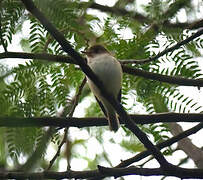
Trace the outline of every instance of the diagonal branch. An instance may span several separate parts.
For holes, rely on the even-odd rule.
[[[58,42],[61,46],[64,51],[68,53],[71,57],[77,61],[79,65],[82,70],[94,83],[100,90],[104,98],[107,99],[110,103],[115,109],[122,119],[125,121],[126,127],[130,129],[138,138],[145,146],[145,147],[151,151],[155,158],[163,168],[167,168],[172,167],[167,161],[161,153],[151,142],[146,135],[146,134],[141,131],[138,127],[130,118],[125,111],[121,104],[117,102],[115,98],[110,94],[109,94],[103,86],[103,84],[101,80],[96,76],[90,68],[85,62],[85,61],[71,46],[67,41],[63,35],[48,21],[45,17],[35,6],[31,0],[22,0],[22,1],[26,7],[41,23],[46,29]]]
[[[122,61],[121,59],[121,63],[123,64],[127,64],[131,63],[132,65],[132,63],[141,64],[148,63],[154,61],[160,57],[168,53],[169,52],[171,52],[177,49],[183,45],[187,44],[188,43],[198,37],[202,35],[203,33],[203,28],[197,31],[197,32],[193,34],[189,37],[184,40],[181,41],[177,43],[171,47],[166,49],[154,56],[149,58],[138,60],[124,60]]]
[[[98,4],[93,2],[93,3],[90,4],[89,8],[95,9],[99,10],[103,12],[106,12],[121,16],[126,16],[126,15],[133,18],[135,20],[140,22],[141,23],[150,23],[151,21],[151,20],[141,14],[130,11],[127,11],[127,10],[115,7],[111,7]]]
[[[167,140],[156,145],[160,150],[166,147],[170,146],[175,143],[191,135],[196,133],[201,129],[203,128],[203,123],[199,123],[199,124],[179,134]],[[150,155],[151,155],[150,151],[146,150],[138,154],[131,158],[124,160],[120,161],[122,162],[113,168],[121,168],[126,167],[145,158]],[[107,176],[101,175],[95,178],[91,178],[88,180],[98,180],[102,178],[104,178]]]
[[[93,2],[94,3],[89,3],[89,8],[100,10],[100,11],[114,14],[120,16],[127,16],[133,19],[134,20],[144,24],[144,23],[149,24],[154,20],[152,20],[145,16],[144,16],[141,14],[130,11],[127,11],[127,10],[115,7],[112,7],[101,5],[97,3]],[[163,28],[167,28],[175,29],[173,28],[190,29],[197,29],[203,27],[202,20],[203,22],[203,19],[201,19],[196,21],[188,23],[172,23],[168,21],[165,21],[164,24]],[[86,8],[87,4],[88,3],[81,3],[82,7],[84,5]]]
[[[184,131],[181,133],[167,140],[156,145],[160,150],[166,147],[170,146],[175,143],[191,135],[196,133],[203,128],[203,123],[199,123],[199,124],[185,131]],[[144,151],[138,154],[133,157],[126,160],[124,160],[119,164],[115,167],[117,168],[118,167],[124,167],[128,166],[133,163],[137,162],[146,157],[150,155],[150,153],[147,149],[146,151]]]
[[[193,143],[189,138],[184,138],[184,139],[178,142],[177,149],[181,150],[191,159],[192,159],[195,164],[199,169],[203,169],[203,153],[202,149],[195,145]],[[169,129],[172,135],[174,136],[182,132],[183,132],[183,130],[181,126],[177,123],[172,123],[168,124]]]
[[[85,85],[87,80],[86,77],[85,77],[80,85],[78,89],[78,91],[74,98],[73,99],[74,102],[69,114],[68,113],[68,117],[72,117],[76,107],[78,105],[79,99],[81,95],[83,89]]]
[[[58,146],[58,147],[57,151],[53,157],[49,162],[49,165],[46,170],[50,170],[57,158],[60,154],[62,146],[66,143],[67,137],[67,131],[68,133],[67,127],[64,131],[63,139],[62,140]]]

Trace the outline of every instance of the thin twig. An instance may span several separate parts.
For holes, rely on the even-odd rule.
[[[70,118],[72,117],[76,107],[78,104],[79,98],[82,92],[82,90],[86,82],[86,78],[84,78],[80,86],[79,87],[77,94],[74,96],[73,100],[73,104],[71,109],[68,115],[69,119]],[[51,170],[50,169],[53,165],[55,161],[60,154],[62,146],[67,142],[67,140],[68,128],[65,128],[64,133],[63,139],[62,140],[58,147],[58,149],[56,153],[50,162],[49,166],[48,166],[47,170]]]
[[[58,147],[58,149],[56,153],[52,159],[51,159],[48,167],[47,170],[51,170],[50,169],[53,165],[55,161],[60,154],[62,146],[65,144],[67,138],[67,134],[68,130],[69,129],[65,128],[64,133],[63,139],[62,140]]]
[[[69,115],[68,113],[68,117],[72,117],[76,107],[78,104],[80,95],[81,95],[83,88],[86,83],[86,77],[85,77],[82,82],[81,85],[80,85],[77,93],[73,99],[74,101],[74,103],[71,109]]]
[[[55,128],[51,127],[50,126],[46,132],[45,130],[45,132],[40,140],[40,143],[39,141],[38,145],[35,150],[32,154],[27,160],[24,164],[19,167],[18,166],[18,171],[29,171],[34,167],[32,166],[36,165],[41,158],[43,154],[43,153],[46,149],[49,141],[54,133],[56,132]]]

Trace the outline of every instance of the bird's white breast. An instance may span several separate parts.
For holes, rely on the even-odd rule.
[[[91,68],[93,71],[103,83],[107,91],[112,94],[116,96],[115,97],[117,96],[119,92],[121,87],[122,77],[122,69],[120,63],[112,56],[108,54],[101,54],[103,55],[99,55],[93,58],[88,60],[88,64]],[[90,83],[90,87],[94,94],[97,95],[98,93],[97,87],[89,80],[88,81],[89,85]]]

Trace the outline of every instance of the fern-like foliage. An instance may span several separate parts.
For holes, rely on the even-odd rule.
[[[12,38],[13,36],[16,32],[23,18],[21,18],[24,14],[24,9],[21,2],[19,1],[13,0],[9,0],[7,1],[2,1],[0,7],[0,24],[1,26],[0,35],[3,40],[6,47],[12,42]]]
[[[156,81],[148,80],[141,78],[137,78],[134,86],[136,90],[137,100],[143,103],[149,113],[153,113],[168,112],[170,111],[175,112],[180,112],[184,113],[191,112],[202,112],[202,106],[191,97],[189,97],[182,92],[178,86],[165,83],[161,83]],[[148,65],[148,71],[165,75],[174,76],[179,76],[193,79],[198,78],[202,78],[202,73],[198,63],[193,58],[190,54],[190,50],[188,51],[187,47],[184,46],[170,53],[169,53]],[[153,124],[143,129],[147,132],[153,135],[155,141],[160,141],[164,137],[159,135],[164,133],[162,132],[167,132],[167,126],[163,124]],[[150,43],[148,51],[156,51],[156,48],[160,48],[159,42],[155,40]],[[168,41],[164,44],[165,48],[172,45],[177,42],[173,39],[166,40]],[[193,42],[196,49],[198,49],[199,39]],[[142,66],[139,67],[146,70],[146,65]],[[158,134],[156,131],[157,127],[159,129]],[[151,55],[156,53],[150,52]],[[187,38],[190,33],[186,35]]]

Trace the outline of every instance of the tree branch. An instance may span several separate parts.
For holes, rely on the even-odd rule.
[[[63,128],[64,127],[77,127],[79,128],[97,126],[97,127],[102,126],[107,126],[108,124],[106,118],[102,117],[90,117],[84,118],[68,117],[64,118],[60,117],[31,117],[27,118],[15,117],[4,117],[0,116],[0,127],[41,127],[46,126],[59,127]],[[199,122],[203,122],[203,114],[201,113],[176,113],[170,112],[168,113],[161,113],[145,115],[146,114],[140,114],[130,115],[131,118],[134,123],[139,124],[144,124],[157,123],[164,122],[162,123],[173,122],[193,122],[191,123]],[[121,118],[120,124],[124,124],[124,122]]]
[[[44,53],[32,53],[16,52],[3,52],[5,53],[0,53],[0,59],[9,58],[14,58],[31,59],[35,59],[46,60],[52,62],[69,63],[77,64],[73,58],[66,56],[59,55],[55,55]]]
[[[60,154],[62,146],[66,143],[68,130],[67,129],[66,127],[64,130],[63,140],[62,138],[62,140],[58,146],[58,147],[57,151],[53,157],[49,162],[49,167],[48,165],[47,170],[50,170],[54,163],[57,158]]]
[[[135,68],[131,68],[124,65],[122,65],[123,71],[126,73],[136,76],[144,77],[145,78],[159,81],[168,83],[180,85],[185,86],[193,86],[202,87],[203,85],[203,79],[189,79],[181,77],[177,77],[165,75],[163,75],[142,70]],[[34,59],[38,59],[56,62],[64,63],[68,63],[79,64],[72,58],[67,56],[55,55],[48,54],[42,53],[30,53],[12,52],[3,52],[5,53],[0,53],[0,59],[7,58],[13,58]],[[123,62],[121,61],[120,61],[121,63]]]
[[[177,148],[181,150],[187,154],[190,158],[191,159],[193,160],[195,164],[199,169],[203,169],[203,153],[202,149],[193,144],[191,140],[188,138],[186,138],[178,142],[178,146]],[[181,126],[179,124],[175,123],[171,123],[169,124],[168,125],[169,129],[173,136],[174,136],[182,132],[183,132],[183,130]]]
[[[127,73],[136,76],[140,76],[149,79],[155,80],[172,84],[180,85],[185,86],[190,86],[203,87],[203,79],[189,79],[177,76],[173,76],[163,75],[146,71],[145,70],[141,70],[136,68],[131,68],[126,66],[122,66],[123,70],[123,71]]]
[[[134,20],[144,24],[144,23],[149,24],[151,24],[153,21],[145,16],[144,16],[141,14],[130,11],[127,11],[127,10],[114,7],[111,7],[98,4],[93,2],[89,6],[89,8],[100,10],[100,11],[114,14],[120,16],[126,16],[130,17]],[[197,29],[203,27],[202,20],[203,22],[203,19],[188,23],[170,23],[169,21],[165,21],[164,24],[164,28],[170,28],[193,29]],[[81,5],[87,6],[87,3],[81,3]]]
[[[156,145],[160,150],[166,147],[170,146],[175,143],[191,135],[196,133],[201,129],[203,128],[203,123],[199,123],[199,124],[173,137],[167,140]],[[150,151],[146,150],[138,154],[131,158],[124,160],[121,161],[121,163],[114,167],[117,168],[121,168],[126,167],[145,158],[150,155],[151,155]],[[104,178],[107,176],[101,175],[97,176],[99,177],[93,178],[88,179],[91,180],[101,180],[99,179]]]
[[[138,168],[134,166],[133,166],[126,168],[108,168],[100,166],[98,166],[99,172],[107,176],[114,176],[115,178],[128,175],[133,175],[152,176],[156,176],[154,175],[163,176],[173,176],[186,179],[195,178],[203,178],[203,171],[200,169],[191,169],[176,167],[173,168],[174,171],[170,171],[164,170],[161,168]]]
[[[30,53],[8,52],[3,52],[5,53],[0,53],[0,59],[7,58],[14,58],[33,59],[42,59],[51,61],[56,62],[61,62],[77,64],[77,61],[74,61],[74,59],[70,57],[64,56],[60,56],[43,53]],[[168,53],[169,52],[171,52],[188,43],[203,34],[203,29],[200,29],[200,30],[193,34],[189,37],[177,43],[171,47],[166,49],[154,56],[149,58],[138,60],[130,59],[132,60],[120,60],[120,63],[123,64],[134,64],[132,63],[141,64],[148,63],[153,61]]]
[[[185,131],[184,131],[177,135],[167,140],[156,145],[160,150],[166,147],[170,146],[175,143],[191,135],[196,133],[203,128],[203,123],[199,123],[199,124]],[[122,160],[122,162],[116,166],[116,168],[119,167],[126,167],[132,164],[133,163],[137,162],[144,158],[145,158],[150,155],[150,153],[147,149],[146,151],[144,151],[138,154],[133,157],[126,160]]]
[[[77,94],[74,96],[73,101],[74,102],[70,112],[68,115],[68,117],[72,117],[76,107],[78,105],[79,99],[81,95],[83,89],[85,85],[87,80],[86,77],[85,77],[79,87],[78,90]]]
[[[100,175],[99,174],[98,170],[86,171],[76,171],[68,170],[70,171],[58,172],[51,171],[37,172],[16,172],[10,171],[4,172],[0,172],[0,178],[3,179],[39,179],[62,179],[66,178],[85,179],[90,177],[94,177],[98,175]]]
[[[188,43],[198,37],[202,35],[203,33],[203,28],[197,31],[197,32],[193,34],[189,37],[184,40],[181,41],[177,43],[171,47],[166,49],[154,56],[149,58],[138,60],[121,60],[120,62],[123,64],[134,63],[138,64],[142,64],[151,62],[168,53],[169,52],[171,52],[177,49],[183,45],[187,44]]]
[[[151,20],[146,17],[141,14],[137,13],[131,11],[131,12],[124,9],[119,8],[115,7],[111,7],[98,4],[93,2],[93,3],[90,4],[89,7],[90,8],[99,10],[103,12],[106,12],[121,16],[126,16],[126,15],[133,18],[135,20],[141,23],[148,23],[152,22]],[[84,4],[86,4],[85,2]]]
[[[79,98],[82,92],[82,90],[86,82],[86,78],[84,78],[80,86],[79,86],[77,94],[73,97],[73,103],[69,113],[68,112],[68,117],[70,118],[72,117],[76,107],[78,104]],[[47,170],[51,170],[50,169],[59,155],[60,155],[61,149],[64,143],[65,144],[67,142],[67,138],[68,130],[67,125],[64,131],[64,135],[62,140],[58,146],[57,152],[56,153],[53,158],[52,158],[48,167]],[[66,116],[63,112],[62,114],[62,118],[64,114]]]
[[[99,170],[83,171],[74,171],[70,170],[62,172],[55,172],[51,171],[37,172],[32,173],[26,172],[14,172],[10,171],[4,172],[0,172],[0,178],[3,179],[27,179],[25,178],[32,179],[63,179],[68,178],[68,179],[72,178],[79,179],[85,179],[93,177],[96,177],[102,174],[106,176],[110,176],[119,177],[127,175],[135,175],[152,176],[156,175],[163,176],[173,176],[186,179],[194,178],[198,178],[202,179],[203,177],[203,171],[200,169],[191,169],[176,167],[173,168],[174,171],[170,171],[164,170],[161,168],[138,168],[133,166],[126,168],[107,168],[100,166],[98,166]]]
[[[18,168],[18,171],[22,171],[26,172],[31,170],[34,167],[32,166],[36,166],[36,164],[37,164],[39,160],[41,160],[42,157],[52,136],[56,131],[54,128],[50,127],[49,127],[47,131],[45,131],[45,132],[40,140],[39,144],[38,145],[35,150],[30,157],[28,157],[27,161],[22,165]]]

